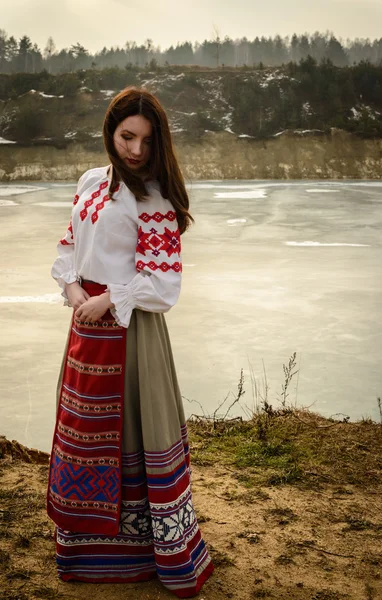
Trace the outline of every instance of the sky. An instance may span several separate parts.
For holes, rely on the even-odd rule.
[[[213,39],[217,30],[221,38],[228,36],[234,39],[246,36],[250,41],[257,36],[287,35],[330,31],[345,42],[347,38],[368,38],[373,39],[382,37],[382,0],[192,0],[186,3],[179,0],[80,0],[0,0],[0,28],[17,39],[27,34],[43,51],[49,36],[52,36],[58,50],[80,43],[92,53],[106,47],[123,47],[127,41],[136,41],[139,45],[149,38],[163,50],[180,42],[188,41],[192,42]]]

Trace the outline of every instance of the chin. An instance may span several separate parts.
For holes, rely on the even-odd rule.
[[[136,170],[141,168],[145,166],[145,164],[140,164],[142,163],[136,164],[132,164],[126,159],[125,158],[125,162],[130,169]]]

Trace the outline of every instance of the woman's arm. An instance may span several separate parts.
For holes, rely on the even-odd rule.
[[[65,298],[64,305],[76,308],[90,296],[81,288],[78,282],[79,278],[74,265],[74,246],[75,242],[72,225],[72,218],[71,216],[69,225],[63,238],[58,242],[57,247],[58,255],[53,264],[51,270],[52,277],[56,280],[62,291],[61,295]],[[78,181],[76,192],[73,202],[73,208],[78,201],[80,193],[83,191],[86,173],[84,173]]]
[[[139,203],[138,220],[138,235],[136,247],[135,258],[137,273],[129,284],[108,284],[107,288],[110,294],[111,311],[115,319],[121,326],[128,327],[132,312],[134,308],[152,312],[167,312],[177,301],[180,293],[182,268],[180,235],[175,211],[169,200],[156,195],[148,201]]]

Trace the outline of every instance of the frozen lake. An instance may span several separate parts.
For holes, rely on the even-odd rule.
[[[196,181],[188,186],[195,225],[182,237],[183,285],[179,303],[166,315],[181,391],[185,398],[199,402],[207,413],[211,413],[231,391],[231,404],[243,368],[245,393],[241,404],[253,405],[250,366],[262,392],[265,369],[269,387],[268,402],[278,406],[284,379],[283,366],[296,351],[298,373],[291,381],[288,401],[299,406],[306,406],[327,416],[342,413],[352,420],[369,417],[379,421],[377,397],[382,395],[382,238],[382,182],[348,181],[261,182],[261,181]],[[24,183],[0,184],[1,238],[0,242],[1,326],[0,433],[34,447],[50,452],[54,421],[56,382],[72,309],[63,307],[57,285],[50,276],[51,265],[56,255],[56,244],[66,231],[76,184]],[[201,413],[200,405],[184,400],[186,414]],[[246,414],[239,408],[231,414]]]

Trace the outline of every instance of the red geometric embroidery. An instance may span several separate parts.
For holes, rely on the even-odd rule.
[[[72,219],[71,217],[67,231],[68,234],[68,231],[71,235],[70,234],[70,239],[73,240],[73,234],[72,223]],[[61,239],[59,243],[62,245],[69,245],[74,244],[74,241],[68,241],[64,238],[62,239]]]
[[[103,198],[101,202],[97,203],[94,212],[92,213],[91,220],[93,224],[98,220],[98,212],[103,209],[106,201],[110,200],[110,198],[108,194],[106,194]],[[120,185],[119,183],[115,190],[116,193],[119,189]]]
[[[89,375],[102,376],[119,376],[122,372],[122,365],[118,364],[109,364],[105,365],[89,364],[76,360],[71,356],[68,355],[67,359],[67,363],[68,367],[72,368],[81,373]]]
[[[174,221],[176,218],[176,213],[173,211],[169,211],[165,214],[158,212],[156,212],[151,215],[145,212],[140,215],[138,217],[146,223],[147,223],[152,219],[156,221],[158,223],[162,222],[164,219],[168,219],[170,221]]]
[[[102,183],[101,183],[98,190],[92,193],[91,198],[84,202],[84,207],[81,211],[80,213],[80,217],[83,222],[85,218],[86,218],[88,213],[88,209],[94,202],[94,200],[100,196],[102,190],[106,188],[108,185],[108,180]]]
[[[141,226],[139,226],[138,233],[137,252],[145,256],[146,256],[146,251],[150,250],[152,254],[157,257],[160,255],[161,250],[165,251],[169,257],[174,253],[180,254],[181,249],[179,229],[172,231],[165,227],[165,232],[161,234],[153,227],[148,232],[144,232]]]
[[[156,271],[159,267],[164,273],[172,269],[176,272],[182,272],[182,265],[180,262],[176,262],[170,265],[169,263],[163,262],[161,264],[157,264],[153,261],[146,263],[142,262],[144,261],[139,260],[136,264],[137,271],[143,270],[145,266],[146,267],[154,271]]]
[[[76,194],[73,201],[73,205],[76,205],[79,199],[79,195]]]

